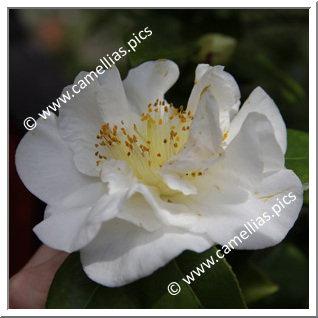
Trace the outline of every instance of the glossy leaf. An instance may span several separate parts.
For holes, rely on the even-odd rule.
[[[265,297],[274,293],[279,289],[278,285],[274,284],[269,280],[267,278],[261,271],[253,262],[249,260],[241,264],[234,270],[240,283],[241,289],[247,304],[250,304]]]
[[[308,308],[309,284],[309,265],[306,257],[301,250],[292,244],[286,243],[282,243],[271,249],[257,261],[257,264],[270,280],[279,286],[279,290],[275,293],[264,299],[256,304],[257,308]]]
[[[287,151],[285,157],[285,165],[288,169],[292,169],[295,172],[302,182],[304,187],[304,190],[308,190],[309,178],[309,134],[305,132],[289,129],[288,128],[287,133],[288,146]],[[309,199],[308,193],[304,195],[304,202],[308,204]]]
[[[158,270],[154,274],[122,287],[116,288],[109,288],[98,284],[90,280],[83,272],[78,252],[71,254],[63,264],[55,276],[47,300],[47,308],[144,308],[246,308],[236,277],[224,258],[218,260],[199,277],[194,276],[194,281],[189,284],[182,280],[187,275],[204,261],[212,255],[214,259],[218,259],[215,255],[216,248],[212,247],[211,249],[201,254],[187,251],[164,267]],[[181,289],[179,294],[171,295],[166,288],[172,282],[178,283]]]
[[[196,279],[190,285],[193,290],[204,307],[205,308],[246,308],[245,300],[244,299],[236,277],[231,267],[225,259],[226,258],[219,259],[215,254],[218,249],[214,247],[203,253],[199,254],[193,252],[187,251],[177,258],[176,261],[180,270],[185,278],[194,270],[199,273],[199,268],[205,271],[200,277],[192,276]],[[203,262],[207,264],[207,260],[211,260],[211,256],[216,264],[208,268],[200,266]]]

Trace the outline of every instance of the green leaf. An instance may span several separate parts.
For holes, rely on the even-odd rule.
[[[266,276],[262,272],[252,261],[249,260],[239,265],[241,266],[235,268],[236,275],[238,279],[245,299],[248,305],[254,302],[274,293],[280,288],[277,285],[268,280]]]
[[[288,146],[287,151],[285,157],[285,166],[289,169],[293,170],[302,182],[305,190],[309,189],[308,188],[309,180],[309,134],[305,132],[289,129],[288,128],[287,133]],[[304,196],[304,201],[308,204],[309,199],[308,194]]]
[[[294,80],[274,65],[266,58],[266,56],[259,54],[257,57],[257,59],[264,68],[270,71],[270,73],[278,79],[281,83],[281,84],[285,86],[283,89],[284,89],[285,94],[288,94],[290,99],[295,102],[300,99],[305,98],[306,94],[303,88]]]
[[[272,281],[279,286],[279,290],[275,293],[255,304],[259,308],[308,308],[309,286],[309,267],[308,260],[301,250],[289,243],[282,243],[277,246],[269,250],[261,256],[257,263],[260,268],[266,275]]]
[[[176,261],[183,277],[187,278],[194,269],[198,273],[198,268],[202,269],[201,264],[203,262],[207,264],[207,260],[211,260],[213,258],[215,264],[208,269],[204,267],[205,272],[199,277],[193,276],[195,279],[190,286],[202,304],[204,308],[247,308],[237,279],[231,267],[225,259],[225,258],[220,259],[216,256],[217,248],[213,247],[206,252],[199,254],[191,251],[187,251],[177,258]]]
[[[246,308],[244,301],[237,279],[225,259],[219,259],[215,256],[216,248],[212,247],[211,249],[201,254],[187,251],[171,262],[148,277],[139,280],[135,282],[119,288],[109,288],[98,284],[90,280],[84,273],[80,262],[79,253],[73,253],[66,260],[56,274],[50,289],[47,301],[46,308],[143,308]],[[184,279],[188,280],[186,275],[190,275],[191,271],[196,269],[204,261],[212,256],[216,260],[215,265],[210,268],[203,267],[205,271],[199,278],[194,275],[194,281],[189,284]],[[172,282],[178,283],[181,289],[180,293],[176,295],[171,295],[166,288]]]

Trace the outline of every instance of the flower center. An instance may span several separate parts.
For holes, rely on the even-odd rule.
[[[95,163],[99,166],[102,160],[114,159],[127,161],[140,181],[149,185],[157,185],[163,181],[157,171],[172,156],[176,155],[188,139],[190,124],[194,117],[190,111],[184,111],[182,105],[179,110],[173,107],[173,104],[167,105],[165,101],[160,101],[157,99],[155,103],[149,104],[147,113],[142,113],[140,122],[126,125],[122,119],[121,124],[112,126],[108,123],[102,125],[99,136],[97,134],[98,143],[94,144],[97,149],[95,155],[100,159]]]

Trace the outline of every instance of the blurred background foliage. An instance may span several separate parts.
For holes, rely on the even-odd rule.
[[[180,78],[167,95],[167,100],[177,105],[186,105],[190,93],[193,85],[195,69],[198,63],[221,64],[233,75],[240,87],[243,102],[256,86],[261,86],[275,101],[281,112],[287,127],[292,129],[289,133],[293,138],[298,133],[292,130],[301,130],[305,143],[296,144],[289,154],[296,156],[306,154],[308,163],[308,136],[309,106],[308,97],[309,75],[309,11],[304,9],[115,9],[20,9],[10,11],[10,19],[16,21],[17,33],[11,26],[10,42],[19,39],[19,33],[23,34],[24,51],[35,52],[47,59],[60,81],[55,81],[55,90],[48,93],[39,102],[25,99],[23,107],[10,108],[10,119],[20,130],[24,118],[40,111],[58,97],[63,87],[73,82],[76,75],[83,70],[90,71],[95,69],[100,63],[99,59],[127,45],[127,41],[147,26],[153,34],[138,45],[135,53],[130,53],[116,63],[124,79],[129,69],[147,60],[162,58],[173,59],[180,67]],[[305,203],[299,218],[283,243],[275,247],[255,252],[231,252],[228,260],[239,280],[247,305],[251,308],[308,308],[308,258],[309,254],[308,213],[308,190]],[[28,79],[31,84],[47,77],[48,69],[35,63],[36,72],[28,72]],[[305,165],[305,182],[308,183],[308,170]],[[18,63],[22,64],[25,57],[21,55]]]
[[[99,63],[100,58],[117,50],[133,37],[131,33],[136,33],[148,26],[154,33],[140,44],[135,52],[121,59],[117,64],[124,78],[130,67],[150,59],[166,58],[174,60],[179,66],[181,72],[180,79],[170,93],[176,104],[186,104],[193,84],[195,67],[199,63],[222,64],[235,77],[241,89],[243,102],[256,86],[262,86],[276,102],[280,109],[288,128],[298,129],[308,131],[308,90],[309,48],[308,27],[309,19],[308,10],[284,9],[220,9],[202,10],[184,9],[180,10],[154,9],[113,9],[103,10],[99,9],[67,10],[34,10],[26,9],[19,12],[32,42],[55,60],[67,84],[72,83],[76,75],[82,70],[94,70]]]

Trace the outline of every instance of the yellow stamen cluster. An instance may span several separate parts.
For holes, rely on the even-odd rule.
[[[194,117],[190,111],[184,111],[182,105],[179,110],[173,107],[173,104],[167,105],[165,101],[161,101],[157,99],[154,104],[150,103],[146,113],[142,113],[140,122],[133,125],[126,125],[123,120],[119,126],[115,125],[111,127],[109,123],[103,124],[97,137],[99,143],[95,144],[97,150],[95,154],[99,159],[96,163],[99,166],[102,160],[114,159],[127,161],[133,169],[138,178],[149,184],[157,184],[161,182],[160,177],[155,171],[161,167],[170,157],[178,153],[187,140],[191,123]]]

